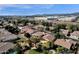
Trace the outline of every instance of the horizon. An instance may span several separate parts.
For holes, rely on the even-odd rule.
[[[0,16],[26,16],[37,15],[50,14],[48,15],[52,14],[50,15],[55,14],[68,14],[75,13],[79,12],[79,7],[78,9],[79,5],[79,4],[0,4]]]

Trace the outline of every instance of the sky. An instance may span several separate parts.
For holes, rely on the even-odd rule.
[[[65,14],[70,13],[79,12],[79,4],[0,4],[0,15],[30,15],[43,14],[63,14],[64,13]]]

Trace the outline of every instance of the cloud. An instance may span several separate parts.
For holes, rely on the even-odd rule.
[[[29,5],[19,4],[1,4],[0,6],[0,10],[3,10],[8,8],[12,8],[23,9],[28,9],[33,7]]]
[[[0,12],[6,11],[7,13],[8,11],[11,12],[16,11],[21,12],[25,11],[28,12],[25,10],[30,10],[34,9],[35,10],[36,8],[36,11],[41,11],[42,9],[46,9],[47,10],[53,7],[55,5],[51,4],[1,4],[0,7]]]
[[[55,6],[52,4],[0,4],[0,16],[1,14],[4,15],[22,15],[20,14],[24,15],[29,14],[27,15],[38,14],[42,14],[47,10],[49,10]]]
[[[37,7],[38,8],[43,8],[48,9],[54,6],[54,4],[0,4],[0,9],[9,8],[10,7],[23,9],[28,9]]]

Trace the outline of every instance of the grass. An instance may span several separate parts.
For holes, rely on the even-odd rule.
[[[34,49],[32,49],[27,51],[26,50],[25,54],[48,54],[48,50],[44,50],[41,52],[38,51]]]
[[[41,54],[41,52],[39,52],[33,49],[27,51],[24,53],[29,54]]]

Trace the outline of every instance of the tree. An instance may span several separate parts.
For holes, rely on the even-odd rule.
[[[77,26],[77,30],[79,31],[79,24],[75,25]]]
[[[58,48],[56,48],[57,53],[61,53],[64,49],[63,47],[58,46]]]
[[[36,36],[33,36],[29,39],[34,43],[40,42],[40,38]]]
[[[49,27],[46,27],[46,30],[49,31]]]
[[[45,42],[47,43],[42,44],[42,45],[44,49],[48,49],[52,46],[51,45],[50,41]]]
[[[44,51],[43,50],[43,46],[39,43],[37,43],[36,46],[37,49],[36,50],[40,52]]]
[[[77,25],[69,24],[68,24],[66,28],[71,32],[75,31],[79,30],[78,29]]]
[[[27,20],[23,20],[22,22],[24,25],[25,27],[29,21]]]
[[[54,26],[54,30],[55,34],[57,31],[58,33],[60,29],[65,29],[66,27],[66,25],[64,24],[58,24]]]
[[[50,52],[47,50],[43,50],[44,55],[45,54],[48,54]]]
[[[54,44],[53,42],[50,42],[49,46],[50,44],[50,48],[53,48]]]
[[[17,21],[14,20],[14,21],[11,22],[16,26],[18,25]]]
[[[20,30],[19,31],[18,27],[12,27],[14,26],[7,25],[5,28],[5,29],[14,34],[18,34]]]
[[[42,25],[47,26],[47,27],[52,26],[52,23],[46,22],[42,22]]]
[[[59,27],[57,26],[55,26],[53,30],[54,34],[55,33],[59,32]]]
[[[28,38],[32,37],[31,36],[29,33],[25,33],[24,36]]]
[[[65,35],[59,32],[58,31],[55,35],[56,38],[59,39],[66,38]]]
[[[0,24],[2,27],[4,22],[2,21],[1,21],[0,22],[1,22]]]
[[[10,19],[8,22],[9,23],[11,23]]]

